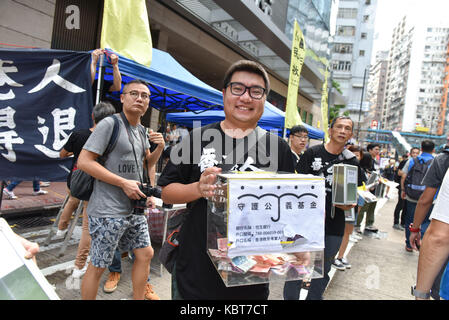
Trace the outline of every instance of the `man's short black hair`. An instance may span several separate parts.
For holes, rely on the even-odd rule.
[[[306,127],[302,125],[297,125],[293,126],[290,130],[290,135],[291,135],[298,133],[304,133],[308,134],[308,131]]]
[[[243,71],[253,73],[260,75],[263,79],[265,84],[266,94],[268,96],[270,89],[270,82],[269,77],[265,69],[259,63],[249,60],[239,60],[230,66],[225,75],[223,82],[223,89],[227,88],[232,77],[235,72]]]
[[[336,117],[332,120],[332,121],[330,125],[330,128],[333,128],[337,120],[344,120],[346,119],[351,120],[352,124],[352,132],[354,128],[354,121],[348,116],[338,116]]]
[[[375,147],[379,147],[380,149],[380,144],[376,143],[371,143],[367,145],[367,151],[369,151],[375,148]]]
[[[146,86],[147,87],[148,87],[148,83],[142,80],[138,79],[134,79],[132,80],[125,84],[125,85],[123,89],[124,92],[125,90],[125,88],[131,84],[141,84]]]
[[[424,152],[429,153],[433,152],[435,145],[432,141],[428,140],[423,140],[421,143],[421,150]]]

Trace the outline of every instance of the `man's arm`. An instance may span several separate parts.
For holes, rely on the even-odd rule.
[[[73,155],[73,152],[70,152],[66,150],[63,147],[60,151],[60,158],[65,158],[70,156]]]
[[[164,149],[165,145],[165,143],[164,138],[162,134],[158,132],[153,132],[150,128],[149,136],[149,140],[157,145],[156,149],[151,152],[147,149],[146,154],[147,166],[148,171],[149,173],[152,166],[153,168],[159,159]]]
[[[413,224],[413,228],[420,228],[422,223],[429,211],[432,205],[435,194],[436,194],[437,188],[426,187],[423,193],[419,199],[415,210]],[[409,237],[411,245],[413,249],[418,250],[417,245],[420,246],[421,244],[421,236],[419,232],[411,232]],[[406,226],[407,228],[410,226]]]
[[[91,64],[90,68],[91,76],[91,84],[93,84],[95,80],[96,71],[96,67],[98,60],[99,56],[102,54],[102,50],[100,49],[95,49],[91,54]]]
[[[199,181],[188,184],[176,183],[172,183],[162,188],[162,198],[163,202],[169,204],[173,204],[188,203],[194,201],[203,197],[206,198],[214,196],[214,191],[216,187],[215,183],[217,174],[221,173],[221,168],[211,167],[206,169],[202,174]]]
[[[117,175],[111,172],[104,167],[99,163],[95,160],[100,156],[93,152],[83,149],[80,154],[77,164],[79,168],[93,177],[106,183],[120,187],[130,199],[134,199],[137,200],[143,197],[147,197],[140,191],[139,186],[140,182],[133,180],[128,180]]]
[[[118,65],[118,56],[114,54],[112,54],[110,58],[111,58],[111,63],[113,67],[113,85],[109,88],[109,92],[120,91],[121,89],[122,80]]]
[[[437,275],[443,266],[449,254],[449,224],[435,219],[433,219],[423,238],[423,244],[419,256],[417,277],[416,290],[423,292],[429,292]]]

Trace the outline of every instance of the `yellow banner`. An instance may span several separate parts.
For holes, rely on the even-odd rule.
[[[149,67],[152,59],[152,42],[148,17],[145,0],[104,0],[104,6],[101,39],[100,44],[102,48],[109,48],[118,53],[143,65]]]
[[[300,75],[304,61],[305,55],[305,43],[303,34],[296,20],[295,19],[292,45],[291,56],[290,71],[288,89],[286,106],[285,117],[285,128],[291,128],[296,125],[303,123],[299,114],[298,109],[297,101]]]
[[[329,72],[327,66],[324,73],[324,80],[322,89],[321,106],[321,112],[322,116],[321,127],[325,134],[325,142],[329,142],[328,131],[328,80]]]

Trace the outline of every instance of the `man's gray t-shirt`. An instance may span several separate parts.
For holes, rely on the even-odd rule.
[[[126,128],[120,116],[114,114],[119,118],[119,130],[116,144],[104,163],[104,167],[108,170],[126,179],[139,181],[142,176],[143,169],[144,151],[150,147],[147,139],[143,135],[139,129],[139,125],[135,127],[131,126],[131,134],[134,141],[134,147],[138,162],[138,169],[134,156],[132,146],[129,140]],[[96,217],[123,217],[131,215],[133,206],[132,200],[127,197],[122,188],[109,184],[99,180],[95,180],[93,192],[90,198],[87,210],[88,215]],[[99,122],[95,129],[87,141],[83,148],[97,154],[102,155],[106,149],[113,131],[114,121],[110,116]]]

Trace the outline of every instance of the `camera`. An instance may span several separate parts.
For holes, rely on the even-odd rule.
[[[147,207],[146,203],[147,199],[142,197],[143,198],[141,198],[137,200],[133,200],[133,214],[138,215],[143,215],[145,214],[145,210]],[[144,184],[146,185],[139,185],[139,187],[142,193],[143,193],[148,197],[154,196],[160,198],[161,196],[161,191],[159,188],[148,186],[150,185]]]

